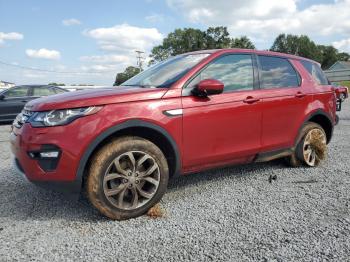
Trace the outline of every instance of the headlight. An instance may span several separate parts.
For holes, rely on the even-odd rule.
[[[81,117],[93,114],[99,111],[102,107],[100,106],[94,106],[92,107],[76,108],[70,109],[54,110],[50,111],[38,112],[34,114],[33,115],[29,120],[30,124],[34,127],[55,126],[66,125],[70,123],[76,119]]]

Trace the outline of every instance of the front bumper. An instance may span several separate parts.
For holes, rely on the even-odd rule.
[[[23,178],[23,179],[36,185],[43,188],[54,191],[68,194],[77,195],[80,193],[81,188],[81,184],[77,181],[68,182],[50,181],[38,181],[29,180],[18,160],[13,155],[12,158],[12,166],[15,171],[15,173]]]
[[[11,150],[13,155],[13,167],[17,174],[23,177],[27,180],[37,185],[56,191],[68,193],[76,193],[80,192],[82,184],[76,178],[76,174],[80,158],[80,150],[83,148],[76,146],[81,144],[73,133],[69,137],[69,131],[65,128],[61,127],[49,129],[33,128],[29,124],[25,124],[20,128],[13,127],[10,137]],[[51,151],[56,148],[59,149],[59,153],[56,164],[52,165],[51,159],[41,159],[38,155],[42,152],[46,153]],[[47,145],[54,145],[54,147],[47,147]]]
[[[12,155],[12,166],[15,171],[16,174],[20,176],[25,180],[29,182],[30,182],[26,176],[24,172],[22,167],[20,165],[18,161],[15,157],[16,156]]]

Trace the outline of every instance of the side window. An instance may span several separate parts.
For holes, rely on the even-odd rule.
[[[295,70],[287,59],[282,58],[278,57],[268,56],[258,56],[261,70],[260,73],[260,85],[262,89],[274,88],[293,87],[299,86],[299,77]]]
[[[224,56],[212,62],[193,79],[188,86],[188,88],[192,88],[202,80],[207,79],[215,79],[220,81],[224,83],[224,92],[244,90],[252,90],[254,85],[254,81],[252,59],[251,55],[245,54],[234,54]]]
[[[307,61],[303,60],[305,61],[301,61],[301,62],[304,67],[318,84],[321,85],[328,85],[329,83],[328,79],[327,78],[318,64]]]
[[[52,88],[42,87],[34,87],[33,90],[33,96],[46,96],[55,94],[54,90],[50,89]]]
[[[28,95],[28,87],[22,86],[24,87],[16,87],[11,89],[4,93],[5,97],[11,98],[18,97],[24,97]]]
[[[54,88],[54,90],[56,94],[62,93],[66,92],[62,89],[58,88]]]

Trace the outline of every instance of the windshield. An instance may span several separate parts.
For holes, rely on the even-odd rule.
[[[182,55],[170,58],[166,60],[151,67],[123,83],[122,86],[131,86],[154,87],[169,87],[178,80],[197,64],[210,54],[205,54],[196,54]]]

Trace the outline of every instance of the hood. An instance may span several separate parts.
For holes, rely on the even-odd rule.
[[[25,106],[26,110],[35,111],[44,111],[60,109],[74,108],[103,105],[108,104],[128,102],[149,100],[156,99],[160,99],[165,94],[168,89],[166,88],[152,88],[130,87],[113,87],[109,88],[99,88],[68,92],[44,97],[30,101]]]

